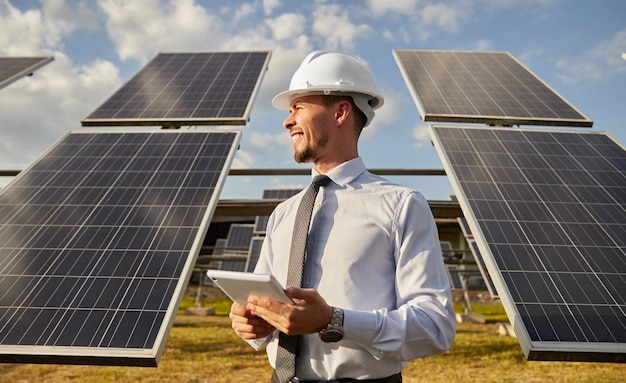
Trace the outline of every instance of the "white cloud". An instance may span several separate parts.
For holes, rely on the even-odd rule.
[[[381,107],[375,111],[375,117],[370,125],[363,130],[362,135],[363,138],[372,138],[380,131],[385,131],[389,129],[395,129],[398,116],[403,114],[404,111],[410,106],[406,101],[402,94],[390,89],[381,89],[379,84],[379,88],[383,94],[385,101],[382,107]],[[399,128],[404,130],[404,127]]]
[[[173,51],[196,50],[220,47],[226,39],[223,23],[220,18],[207,12],[205,8],[196,4],[194,0],[170,0],[162,7],[159,0],[134,1],[126,0],[99,0],[99,6],[108,18],[106,23],[108,32],[111,38],[117,46],[118,55],[123,60],[134,59],[144,62],[160,51]]]
[[[41,12],[38,10],[30,10],[22,12],[11,4],[6,0],[0,2],[0,30],[3,30],[0,34],[0,49],[4,55],[36,54],[40,53],[41,42],[43,41],[42,21]]]
[[[291,39],[302,34],[304,31],[304,27],[306,23],[306,18],[303,14],[289,13],[285,13],[273,19],[267,19],[265,22],[268,27],[272,30],[272,37],[277,40],[284,40]]]
[[[431,141],[430,135],[428,129],[428,125],[424,123],[420,123],[414,127],[412,131],[412,135],[416,142],[415,141],[414,147],[419,148],[428,145]]]
[[[409,15],[415,12],[419,3],[422,1],[420,0],[400,0],[388,1],[372,0],[368,0],[367,5],[369,9],[373,15],[378,16],[384,15],[390,13],[396,13],[405,15]]]
[[[0,91],[0,166],[7,169],[21,170],[68,130],[80,128],[80,119],[84,117],[121,83],[117,66],[103,59],[95,59],[81,67],[74,67],[71,59],[62,51],[64,38],[84,27],[85,22],[92,19],[93,13],[80,4],[73,9],[57,1],[44,1],[42,9],[20,10],[6,0],[0,2],[0,52],[4,55],[53,55],[55,60],[34,72],[32,77],[21,78]]]
[[[475,49],[481,51],[486,51],[491,49],[492,45],[492,41],[488,39],[482,39],[478,41],[477,41],[475,45]]]
[[[538,57],[541,57],[544,53],[545,50],[544,47],[535,45],[525,49],[522,53],[517,56],[526,66],[531,67],[532,65],[532,61]]]
[[[20,170],[69,130],[80,128],[80,119],[84,117],[120,84],[118,69],[111,63],[103,60],[96,60],[91,64],[78,68],[74,68],[70,59],[62,53],[56,52],[54,61],[36,71],[32,77],[23,78],[0,91],[0,141],[5,146],[0,151],[0,164],[5,168]]]
[[[583,79],[607,79],[626,74],[626,67],[620,58],[620,54],[626,49],[626,28],[615,33],[611,40],[599,43],[596,47],[582,53],[575,59],[564,59],[557,61],[555,65],[560,71],[558,76],[564,83],[576,83]]]
[[[281,0],[263,0],[263,7],[265,15],[271,15],[275,9],[281,6]]]
[[[70,8],[64,0],[42,0],[44,21],[47,26],[48,30],[55,31],[54,36],[58,37],[67,36],[77,28],[95,29],[97,26],[97,19],[95,13],[91,10],[83,3],[79,3],[74,10]]]
[[[256,7],[254,4],[248,3],[243,3],[235,13],[233,22],[240,22],[245,19],[255,14],[256,12]]]
[[[606,63],[606,65],[612,72],[616,71],[622,73],[626,70],[622,59],[626,59],[623,52],[626,48],[626,29],[617,32],[610,41],[600,44],[590,52],[602,62]]]
[[[0,6],[0,52],[7,55],[41,54],[42,51],[59,49],[62,39],[79,28],[92,28],[97,23],[94,13],[81,3],[73,10],[61,0],[44,0],[42,9],[30,9],[23,11],[14,6],[7,0],[2,0]]]
[[[429,26],[434,25],[445,31],[452,33],[457,31],[459,26],[459,19],[461,15],[459,8],[440,3],[433,5],[429,5],[423,8],[421,12],[422,20],[424,26]]]
[[[351,50],[354,46],[354,40],[366,37],[372,31],[371,27],[365,24],[355,25],[349,18],[350,12],[338,5],[331,5],[321,4],[313,13],[313,25],[312,27],[314,35],[321,37],[324,41],[324,48],[331,49],[344,49]]]
[[[292,154],[292,142],[288,132],[279,125],[274,127],[268,127],[274,132],[270,133],[264,132],[259,132],[248,130],[244,131],[242,144],[233,162],[233,168],[243,168],[241,169],[258,168],[259,161],[266,164],[271,164],[271,157],[278,153],[285,153],[278,156],[282,160],[291,158]]]

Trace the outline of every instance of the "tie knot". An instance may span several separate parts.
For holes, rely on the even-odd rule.
[[[312,182],[315,187],[318,188],[321,186],[325,186],[332,180],[326,175],[318,175],[313,178],[313,182]]]

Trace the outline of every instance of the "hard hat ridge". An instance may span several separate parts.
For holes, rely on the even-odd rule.
[[[305,95],[321,94],[326,95],[332,94],[350,96],[354,100],[355,104],[365,115],[367,119],[365,126],[370,123],[374,116],[374,110],[380,107],[384,102],[384,98],[378,90],[373,76],[363,63],[354,56],[341,52],[329,50],[319,50],[308,54],[293,75],[290,83],[289,90],[280,93],[272,100],[272,104],[278,109],[288,111],[292,100]]]

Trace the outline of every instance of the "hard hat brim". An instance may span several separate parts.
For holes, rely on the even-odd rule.
[[[303,89],[288,90],[280,93],[272,99],[272,104],[277,110],[289,111],[292,101],[297,98],[310,95],[330,95],[334,93],[341,94],[357,93],[366,95],[372,97],[372,109],[377,109],[384,104],[384,97],[380,94],[376,94],[369,89],[363,89],[356,87],[347,87],[344,85],[336,89],[326,86],[318,88],[314,87]]]

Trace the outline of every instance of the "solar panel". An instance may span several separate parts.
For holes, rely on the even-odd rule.
[[[214,248],[211,254],[215,256],[220,256],[224,254],[226,243],[226,238],[218,238],[215,243]],[[208,268],[213,269],[220,269],[222,264],[222,260],[213,260],[208,263]],[[210,278],[205,278],[205,282],[209,284],[214,284]]]
[[[51,56],[46,56],[44,57],[0,57],[0,89],[5,87],[23,77],[31,74],[36,70],[50,62],[55,58]]]
[[[464,217],[460,217],[456,219],[459,224],[460,229],[467,241],[468,240],[473,238],[473,234],[471,233],[471,229],[468,224],[466,219]]]
[[[262,199],[287,199],[303,190],[302,188],[298,189],[297,187],[293,189],[264,189]]]
[[[449,280],[452,290],[466,290],[460,274],[460,270],[457,265],[451,264],[447,264],[446,269],[448,274]]]
[[[0,192],[0,362],[156,366],[210,222],[240,137],[240,131],[208,131],[96,132],[81,130],[69,132]]]
[[[246,125],[253,100],[256,94],[270,57],[270,51],[254,52],[160,53],[107,100],[81,121],[82,126],[136,126],[141,125],[164,126],[213,125]]]
[[[263,235],[266,233],[266,229],[269,218],[269,216],[256,216],[255,221],[255,225],[254,234],[257,235]]]
[[[240,251],[245,250],[246,253],[253,235],[254,224],[235,224],[230,225],[229,231],[227,236],[226,247],[231,251]]]
[[[458,220],[461,230],[469,246],[470,250],[485,284],[492,298],[498,299],[498,295],[490,275],[489,274],[477,244],[471,232],[471,229],[468,224],[466,219],[463,217],[459,217]]]
[[[249,249],[252,239],[255,224],[231,224],[226,240],[225,249],[223,255],[225,256],[238,257],[246,257],[249,253]],[[222,261],[219,270],[239,271],[244,271],[246,266],[247,260],[236,260],[235,259]]]
[[[568,360],[626,362],[626,194],[626,150],[606,133],[512,129],[431,126],[431,136],[458,198],[483,258],[525,354],[529,360]]]
[[[250,249],[248,254],[248,258],[246,263],[245,270],[247,272],[253,272],[259,259],[262,245],[263,241],[263,237],[254,237],[250,245]]]
[[[262,199],[286,199],[296,194],[303,189],[264,189]],[[255,220],[255,225],[254,234],[259,235],[265,235],[267,223],[270,216],[257,216]]]
[[[498,294],[492,279],[488,271],[479,249],[477,243],[473,238],[467,241],[470,249],[483,280],[491,297],[495,299],[499,298]]]
[[[452,258],[454,254],[453,252],[452,243],[449,241],[440,241],[440,245],[443,257],[446,258]]]
[[[393,54],[411,94],[424,121],[484,123],[491,125],[512,125],[517,124],[559,126],[592,127],[593,122],[547,85],[508,52],[453,51],[419,50],[394,50]]]

